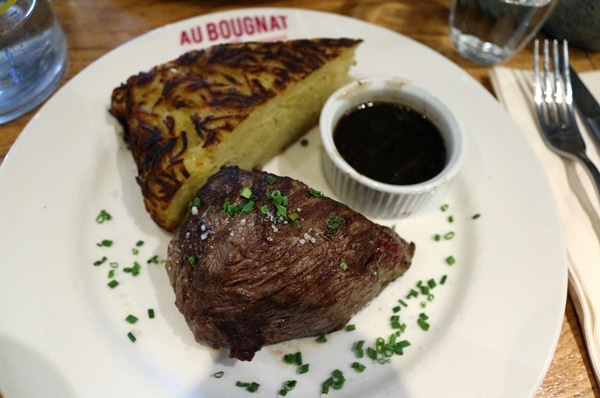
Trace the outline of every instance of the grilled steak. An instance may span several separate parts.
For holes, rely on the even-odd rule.
[[[389,228],[375,224],[347,206],[321,195],[299,181],[259,171],[246,171],[230,165],[212,176],[199,191],[190,206],[190,210],[169,245],[167,271],[176,295],[176,305],[183,314],[197,341],[215,347],[230,347],[230,357],[248,361],[265,345],[296,338],[323,334],[342,328],[354,314],[380,293],[384,288],[407,270],[414,254],[415,245],[405,241]]]

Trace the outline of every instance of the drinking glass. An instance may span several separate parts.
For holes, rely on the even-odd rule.
[[[0,0],[0,125],[18,117],[32,109],[46,99],[57,87],[65,71],[67,64],[67,45],[63,31],[53,13],[48,0]]]
[[[523,48],[541,28],[556,4],[557,0],[453,0],[449,19],[451,39],[459,54],[476,63],[486,65],[494,65],[507,60]]]

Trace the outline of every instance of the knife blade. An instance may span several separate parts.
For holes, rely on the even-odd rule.
[[[575,105],[586,125],[598,144],[600,144],[600,105],[586,86],[573,68],[569,66]]]

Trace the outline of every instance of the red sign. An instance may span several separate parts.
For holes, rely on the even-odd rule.
[[[249,40],[253,36],[268,33],[277,33],[280,37],[288,28],[286,15],[261,15],[257,16],[248,16],[231,18],[213,22],[209,22],[203,25],[198,25],[182,31],[180,35],[180,46],[200,44],[205,42],[226,41],[241,41],[242,37]]]

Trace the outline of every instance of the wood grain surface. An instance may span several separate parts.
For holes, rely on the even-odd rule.
[[[451,0],[298,0],[294,1],[210,0],[53,0],[52,6],[65,30],[68,39],[70,64],[62,84],[109,51],[148,31],[179,20],[207,13],[245,7],[292,7],[319,10],[345,15],[370,22],[388,28],[418,41],[438,52],[463,68],[487,89],[492,92],[489,76],[489,67],[475,65],[461,58],[456,52],[449,39],[448,18]],[[539,398],[580,397],[600,397],[598,386],[592,373],[581,331],[572,302],[568,298],[561,333],[556,350],[548,371],[535,396]],[[35,109],[27,114],[11,122],[0,126],[0,163],[4,158],[19,134],[35,113]],[[589,53],[572,47],[571,61],[577,71],[600,70],[600,53]],[[530,68],[532,60],[532,46],[530,45],[504,65],[511,67]],[[541,32],[538,37],[546,37]]]

